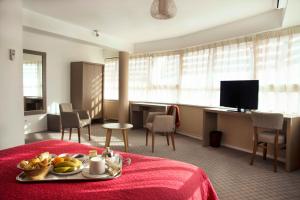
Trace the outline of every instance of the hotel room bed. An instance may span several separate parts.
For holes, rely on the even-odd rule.
[[[124,167],[122,176],[113,180],[103,181],[93,181],[85,182],[81,181],[73,182],[58,182],[36,183],[20,183],[16,181],[16,177],[21,171],[15,167],[19,161],[32,158],[40,153],[47,151],[54,154],[69,153],[82,153],[87,154],[90,149],[96,149],[101,153],[103,149],[71,142],[66,142],[58,140],[49,140],[20,146],[0,151],[0,200],[16,200],[20,199],[33,200],[58,200],[66,200],[70,199],[75,200],[89,200],[96,199],[115,200],[119,199],[138,200],[154,200],[158,199],[169,200],[186,200],[190,199],[197,200],[214,200],[218,199],[215,191],[209,179],[203,170],[193,165],[181,162],[165,159],[120,152],[121,156],[132,159],[131,165]]]

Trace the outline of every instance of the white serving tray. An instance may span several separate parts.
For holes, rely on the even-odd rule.
[[[115,176],[113,176],[109,175],[106,171],[104,174],[96,176],[90,176],[88,177],[83,175],[82,173],[86,173],[87,172],[89,167],[88,162],[86,163],[85,163],[82,171],[78,173],[71,175],[67,175],[61,176],[63,175],[58,175],[54,174],[49,171],[48,175],[42,180],[33,180],[27,177],[24,172],[21,172],[21,173],[17,175],[16,180],[19,182],[25,183],[34,182],[47,182],[58,181],[62,182],[71,181],[101,181],[114,179],[120,177],[122,174],[122,166],[121,169]],[[121,167],[123,163],[123,160],[121,156],[120,156],[119,160],[120,160]]]

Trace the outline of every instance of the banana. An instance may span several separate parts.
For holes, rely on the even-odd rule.
[[[69,167],[71,168],[66,171],[67,172],[71,172],[77,169],[74,167]]]
[[[61,162],[57,164],[54,166],[55,168],[62,167],[75,167],[75,168],[80,166],[81,164],[80,160],[79,162],[65,161],[63,162]]]
[[[79,160],[78,159],[74,159],[74,161],[78,167],[82,165],[82,162]]]
[[[58,173],[62,173],[69,172],[69,169],[70,171],[72,167],[56,167],[58,168],[54,168],[54,171]],[[72,172],[74,170],[73,168]]]

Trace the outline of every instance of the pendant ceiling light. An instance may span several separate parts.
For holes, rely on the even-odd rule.
[[[176,15],[177,9],[174,0],[154,0],[151,6],[151,15],[153,18],[160,19],[168,19],[172,18]]]

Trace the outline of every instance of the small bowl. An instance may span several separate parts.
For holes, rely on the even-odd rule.
[[[50,165],[46,165],[48,166],[42,167],[39,169],[28,170],[22,169],[26,176],[31,179],[34,180],[43,180],[48,173],[50,169]]]
[[[49,158],[46,163],[39,165],[39,168],[37,169],[25,169],[20,166],[20,162],[17,166],[17,168],[22,170],[26,176],[32,180],[43,180],[47,174],[48,174],[51,167],[51,158]]]

